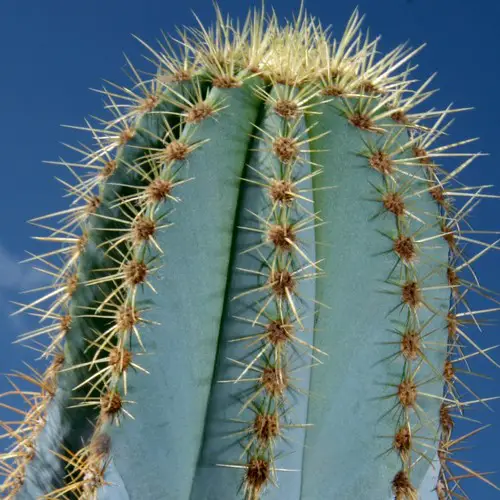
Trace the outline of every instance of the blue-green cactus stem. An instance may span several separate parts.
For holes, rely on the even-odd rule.
[[[389,123],[387,130],[397,138],[387,152],[394,165],[380,171],[370,164],[370,158],[387,140],[387,136],[355,127],[345,115],[345,105],[339,97],[321,106],[322,114],[316,117],[319,132],[331,131],[318,141],[317,148],[323,150],[312,154],[312,159],[324,166],[324,173],[314,179],[315,186],[336,185],[334,192],[320,191],[315,192],[315,207],[329,223],[316,229],[318,259],[323,259],[325,277],[317,282],[317,297],[330,307],[319,309],[317,327],[323,333],[315,336],[315,345],[329,354],[328,364],[312,373],[311,392],[322,395],[310,400],[308,419],[314,426],[307,434],[303,468],[302,499],[307,500],[338,494],[346,498],[390,498],[392,480],[402,466],[396,450],[391,450],[396,433],[404,424],[404,410],[397,397],[398,387],[408,371],[409,362],[401,351],[401,336],[410,329],[421,330],[421,352],[413,362],[414,381],[418,386],[417,402],[420,409],[410,418],[416,449],[427,455],[425,445],[437,441],[440,399],[424,397],[421,393],[440,395],[442,384],[441,370],[446,350],[446,319],[450,294],[446,277],[448,247],[441,237],[428,243],[414,243],[417,254],[406,264],[394,250],[394,239],[400,234],[411,236],[419,230],[416,240],[439,236],[439,208],[429,194],[423,170],[415,160],[411,166],[396,161],[409,157],[408,148],[397,149],[409,141],[406,132]],[[420,281],[418,286],[429,290],[422,292],[424,302],[413,311],[402,299],[402,286],[415,277]],[[388,193],[400,193],[407,210],[422,222],[396,207],[397,215],[383,205]],[[411,471],[412,484],[418,486],[429,464],[420,457],[420,464]],[[377,146],[370,151],[366,144]]]
[[[158,243],[164,252],[164,267],[161,271],[161,279],[152,281],[157,294],[146,290],[137,296],[137,302],[148,301],[154,306],[147,318],[160,324],[143,329],[141,334],[147,353],[140,362],[149,372],[148,376],[130,374],[128,395],[137,403],[131,409],[136,420],[124,421],[120,427],[111,430],[114,464],[131,498],[139,498],[145,487],[159,497],[166,495],[171,498],[187,498],[191,489],[203,433],[203,426],[214,369],[229,260],[240,181],[248,151],[249,136],[258,113],[258,101],[252,89],[257,80],[251,79],[240,88],[226,89],[212,88],[206,102],[220,101],[224,109],[215,115],[184,129],[183,134],[190,134],[193,141],[209,140],[204,146],[190,155],[186,167],[186,175],[194,178],[181,193],[182,201],[170,218],[174,225],[158,235]],[[165,491],[165,476],[156,474],[153,464],[169,473],[168,492]],[[164,446],[152,447],[150,442],[162,442]]]
[[[258,447],[272,448],[272,466],[278,469],[290,469],[288,475],[280,480],[278,489],[269,489],[265,498],[279,498],[300,499],[300,475],[293,471],[300,470],[305,436],[310,369],[314,362],[313,351],[306,344],[313,344],[315,279],[301,280],[302,276],[314,272],[314,267],[290,245],[283,249],[272,240],[272,232],[289,227],[290,235],[308,260],[315,263],[314,217],[295,203],[289,206],[276,201],[272,191],[274,183],[291,182],[306,178],[299,186],[303,190],[312,189],[311,170],[307,153],[301,153],[299,163],[284,165],[272,150],[272,139],[278,137],[298,137],[307,142],[304,118],[292,122],[278,115],[273,107],[267,105],[256,130],[256,137],[251,146],[252,151],[241,187],[241,198],[238,210],[226,298],[220,333],[218,358],[205,425],[205,435],[196,476],[190,498],[212,500],[232,497],[235,491],[249,489],[240,473],[235,475],[233,465],[244,471]],[[270,289],[261,289],[266,284],[274,259],[291,258],[299,271],[293,297],[297,310],[297,318],[286,300],[276,302]],[[259,381],[269,363],[281,365],[283,355],[286,362],[284,374],[291,378],[282,394],[274,397]],[[290,339],[273,339],[271,327],[286,324]],[[269,93],[275,98],[284,93],[283,85]],[[259,421],[263,427],[259,435]],[[267,432],[265,426],[274,427]],[[295,336],[302,343],[294,342]]]
[[[75,365],[87,363],[92,359],[93,351],[88,349],[97,332],[105,331],[108,327],[109,320],[93,316],[92,309],[108,294],[114,291],[113,284],[88,285],[84,282],[96,279],[96,270],[115,265],[102,249],[102,245],[111,235],[116,223],[105,218],[119,215],[119,210],[111,207],[131,190],[125,185],[131,182],[129,168],[151,148],[160,147],[168,128],[173,129],[179,121],[175,114],[180,110],[172,102],[172,90],[177,94],[189,97],[194,84],[190,81],[172,85],[160,95],[154,111],[143,115],[136,127],[133,135],[120,149],[115,159],[110,162],[109,176],[103,177],[98,198],[90,198],[87,207],[81,208],[84,216],[78,220],[87,235],[86,247],[77,261],[78,267],[76,271],[69,270],[67,279],[76,279],[77,285],[66,313],[70,321],[70,327],[65,335],[64,354],[64,365],[57,376],[58,386],[55,396],[49,407],[45,427],[35,443],[36,454],[27,467],[23,489],[18,493],[19,498],[33,499],[64,486],[64,471],[67,464],[61,457],[71,452],[76,453],[92,435],[98,411],[94,408],[84,407],[73,407],[88,395],[88,387],[76,388],[89,377],[89,366],[73,369]],[[98,395],[98,390],[94,389],[90,395]],[[107,230],[95,230],[96,226]]]

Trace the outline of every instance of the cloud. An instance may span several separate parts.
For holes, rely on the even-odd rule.
[[[19,264],[20,258],[15,256],[0,244],[0,292],[5,291],[9,292],[26,290],[47,284],[48,280],[47,276],[34,269],[28,264]]]
[[[20,295],[20,292],[47,285],[50,281],[50,276],[33,269],[30,263],[20,264],[22,258],[12,253],[0,244],[0,323],[5,326],[6,321],[9,320],[14,330],[25,329],[26,325],[26,316],[22,315],[10,316],[18,308],[10,302],[12,301],[26,303],[34,299],[34,294]]]

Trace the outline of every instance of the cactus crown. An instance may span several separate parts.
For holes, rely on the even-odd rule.
[[[366,248],[366,261],[373,249],[393,257],[386,282],[395,309],[404,317],[392,331],[396,339],[385,343],[392,350],[380,362],[400,362],[397,383],[386,385],[387,411],[381,416],[391,429],[389,452],[397,457],[381,473],[396,499],[416,498],[421,464],[437,458],[440,468],[436,490],[440,498],[461,497],[463,480],[474,476],[493,486],[488,478],[454,457],[456,446],[477,431],[452,439],[454,423],[472,403],[482,402],[461,382],[474,399],[465,401],[457,391],[457,366],[478,353],[495,362],[466,332],[465,326],[479,314],[499,310],[471,311],[465,297],[471,290],[492,299],[471,271],[471,264],[498,244],[478,241],[473,230],[462,230],[465,218],[484,195],[485,186],[456,187],[456,177],[482,153],[452,152],[472,139],[436,146],[449,126],[448,116],[465,109],[418,111],[418,106],[434,92],[428,89],[434,75],[416,87],[411,60],[420,50],[401,45],[383,57],[378,54],[378,41],[361,32],[362,17],[355,10],[339,40],[301,8],[297,17],[281,26],[275,14],[254,10],[242,25],[224,17],[217,7],[215,26],[179,29],[176,46],[166,37],[157,50],[140,39],[155,64],[155,75],[144,78],[127,58],[133,82],[129,88],[111,83],[97,92],[104,95],[112,118],[76,128],[91,134],[94,145],[69,148],[83,157],[79,162],[48,162],[68,168],[77,183],[60,182],[74,199],[70,209],[30,221],[50,234],[40,238],[59,247],[29,259],[54,280],[35,300],[18,308],[40,319],[43,325],[20,336],[20,342],[35,342],[47,335],[41,354],[49,362],[43,373],[9,375],[12,389],[1,397],[20,397],[26,408],[19,410],[11,403],[0,405],[21,415],[20,420],[1,424],[13,443],[0,459],[7,499],[23,493],[50,498],[93,498],[117,483],[115,467],[123,472],[125,457],[111,451],[129,440],[127,417],[151,424],[151,412],[165,410],[168,383],[147,360],[154,338],[162,364],[168,358],[180,387],[194,393],[189,405],[179,402],[178,426],[191,419],[182,409],[193,413],[191,458],[178,457],[193,477],[193,491],[204,492],[204,477],[195,460],[206,451],[224,473],[242,469],[241,490],[248,500],[257,500],[265,489],[277,484],[277,473],[293,470],[277,464],[289,432],[299,439],[295,451],[303,446],[310,423],[292,423],[293,398],[309,395],[309,385],[297,376],[296,352],[307,353],[306,372],[333,353],[316,333],[316,323],[329,322],[320,315],[338,276],[329,272],[327,247],[338,243],[324,232],[323,212],[332,215],[328,181],[350,175],[343,165],[354,160],[342,151],[337,159],[327,152],[332,129],[344,134],[336,146],[354,149],[365,170],[352,163],[352,172],[362,171],[369,181],[345,187],[346,212],[362,202],[367,184],[379,209],[371,219],[389,220],[396,234],[376,230],[390,242],[385,250]],[[244,448],[230,460],[210,443],[221,441],[216,421],[230,398],[238,398],[238,412],[228,419],[240,426],[231,434]],[[194,326],[184,327],[176,318],[180,294],[203,329],[217,315],[217,323],[204,329],[208,352],[203,351]],[[219,251],[213,258],[187,268],[182,258],[198,245]],[[206,377],[215,377],[211,389],[195,389],[193,371],[210,363]],[[194,360],[190,372],[175,368],[176,347]],[[328,410],[310,401],[299,412],[321,418]],[[313,491],[314,474],[305,474],[293,491]],[[234,317],[254,331],[230,338]],[[179,291],[154,279],[160,274],[177,276]],[[440,163],[448,156],[465,157],[450,173]],[[349,234],[353,252],[364,249],[356,229]],[[192,482],[176,491],[172,483],[172,498],[186,498]],[[316,440],[317,461],[333,452]],[[156,390],[155,399],[135,405],[129,394],[143,398]],[[206,225],[225,222],[219,239]],[[481,247],[469,258],[463,249],[464,243]],[[235,395],[230,388],[242,383],[252,388]],[[242,186],[218,187],[229,180],[242,179]],[[372,275],[361,292],[373,293]],[[48,474],[45,486],[33,486],[41,475]],[[361,381],[356,397],[363,399],[367,390]],[[220,298],[211,306],[206,287]],[[230,369],[221,360],[214,370],[215,356],[229,360]],[[35,390],[23,390],[18,382],[34,384]],[[173,223],[175,205],[183,215]],[[360,227],[369,219],[365,214],[356,220]],[[445,250],[432,253],[437,240]],[[172,347],[157,335],[171,336]],[[425,387],[437,381],[441,391]],[[168,410],[177,416],[175,403]],[[465,343],[473,352],[464,354]],[[176,263],[184,270],[176,275]]]

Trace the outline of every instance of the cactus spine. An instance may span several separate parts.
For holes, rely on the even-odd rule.
[[[455,178],[481,154],[460,152],[472,139],[441,145],[449,116],[462,109],[417,111],[428,95],[432,77],[415,87],[409,60],[419,51],[401,46],[379,58],[376,41],[362,34],[357,10],[337,41],[304,11],[281,27],[275,17],[254,11],[241,29],[218,11],[215,27],[186,30],[177,49],[167,39],[158,51],[142,42],[157,63],[156,75],[145,80],[128,60],[134,81],[130,88],[112,84],[103,90],[112,118],[80,127],[91,135],[94,145],[71,147],[81,160],[51,162],[69,169],[77,183],[61,181],[74,200],[69,209],[32,220],[58,248],[28,259],[53,280],[34,301],[20,304],[18,310],[39,317],[41,326],[20,336],[23,343],[48,339],[42,353],[48,364],[44,372],[13,373],[1,406],[21,416],[2,425],[12,444],[0,458],[5,498],[159,499],[259,499],[378,498],[416,499],[424,474],[438,463],[436,493],[440,499],[462,498],[465,479],[475,477],[497,487],[455,455],[465,437],[454,437],[453,424],[474,404],[488,401],[475,395],[457,375],[468,371],[467,359],[480,353],[496,364],[465,327],[479,315],[497,311],[497,301],[479,283],[470,265],[498,244],[479,241],[474,231],[462,229],[472,206],[485,195],[485,186],[462,187]],[[471,311],[466,295],[472,291],[494,300],[488,310]],[[440,164],[446,157],[458,157],[460,163],[449,173]],[[25,407],[17,409],[9,399],[21,397]],[[18,382],[34,384],[35,390],[24,391]],[[464,243],[476,250],[465,253]]]

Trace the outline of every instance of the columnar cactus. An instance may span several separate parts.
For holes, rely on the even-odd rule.
[[[465,221],[472,207],[485,195],[485,186],[463,187],[455,178],[481,154],[461,152],[472,139],[442,144],[451,115],[461,109],[419,111],[433,77],[416,85],[410,60],[419,50],[400,46],[381,58],[377,41],[360,32],[361,18],[356,10],[338,41],[306,12],[281,26],[275,16],[253,11],[241,28],[218,11],[215,27],[181,30],[177,48],[167,39],[156,49],[142,41],[157,69],[143,78],[128,60],[134,81],[130,88],[112,84],[101,90],[112,118],[78,127],[90,134],[93,144],[71,147],[81,160],[51,162],[69,169],[76,183],[61,181],[73,200],[69,209],[31,220],[47,234],[39,238],[57,246],[28,259],[53,280],[34,300],[19,304],[18,310],[39,318],[41,326],[20,336],[22,342],[44,342],[45,371],[9,375],[12,391],[3,395],[1,405],[18,415],[2,427],[13,441],[1,458],[4,498],[33,499],[271,499],[415,499],[428,468],[435,468],[437,498],[465,498],[464,481],[472,476],[496,486],[455,455],[467,436],[455,437],[454,424],[475,403],[486,403],[457,378],[469,370],[467,359],[478,354],[497,364],[466,328],[477,316],[497,310],[498,300],[488,310],[472,311],[466,299],[474,291],[488,298],[470,265],[498,244],[481,242]],[[457,167],[445,172],[442,164],[446,157],[458,157]],[[25,406],[17,408],[10,398],[21,398]]]

